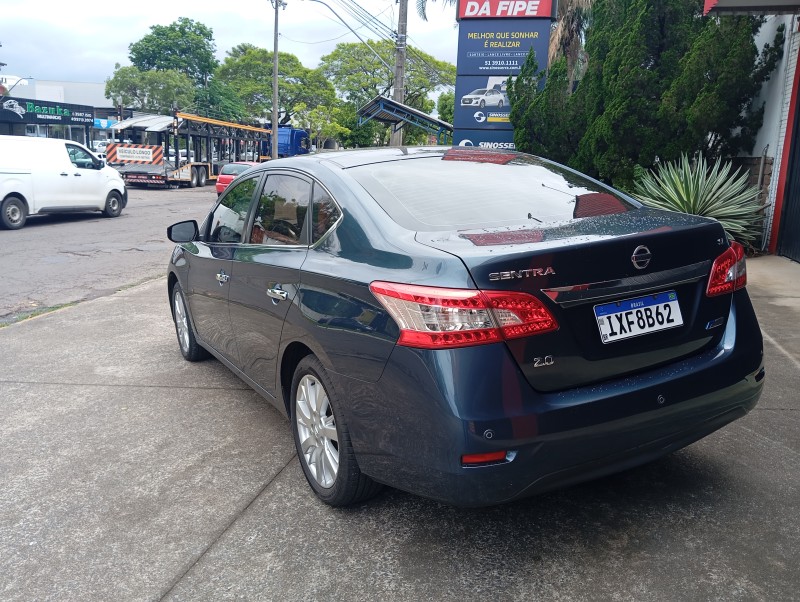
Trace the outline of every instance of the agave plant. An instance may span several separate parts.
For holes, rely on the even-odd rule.
[[[729,238],[734,239],[743,244],[750,245],[761,235],[762,209],[766,206],[758,203],[758,187],[747,185],[747,173],[739,174],[739,170],[730,175],[732,167],[730,162],[722,164],[719,158],[709,171],[705,158],[701,157],[693,164],[685,153],[677,163],[668,163],[658,166],[657,172],[644,171],[637,175],[633,195],[646,206],[714,218],[722,224]]]

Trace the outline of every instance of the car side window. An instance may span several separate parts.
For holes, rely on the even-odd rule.
[[[67,144],[66,147],[70,160],[75,167],[86,169],[96,169],[95,160],[93,156],[83,149],[77,146]]]
[[[258,177],[251,177],[236,183],[235,187],[231,186],[211,215],[209,236],[208,241],[212,243],[236,243],[241,242],[247,216],[258,181]]]
[[[334,226],[341,216],[341,211],[326,190],[320,185],[315,183],[313,194],[312,223],[312,244],[316,243],[320,239]]]
[[[311,184],[307,180],[286,174],[271,174],[267,178],[256,209],[249,240],[253,244],[276,245],[308,245],[305,224],[311,193]]]

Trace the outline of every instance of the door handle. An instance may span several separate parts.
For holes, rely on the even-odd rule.
[[[67,177],[69,174],[65,172],[62,172],[60,175],[64,177]]]
[[[266,294],[273,299],[280,300],[286,300],[288,297],[288,292],[277,287],[273,288],[267,289]]]
[[[217,275],[216,273],[216,278],[219,283],[220,286],[222,286],[228,282],[230,278],[230,276],[226,274],[225,274],[224,270],[221,270]]]

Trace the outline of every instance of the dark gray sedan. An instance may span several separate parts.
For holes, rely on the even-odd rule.
[[[313,491],[329,505],[347,505],[372,497],[384,484],[456,505],[475,506],[500,503],[639,465],[687,445],[747,413],[756,403],[763,387],[762,338],[747,292],[744,248],[729,241],[717,221],[644,208],[631,198],[561,165],[521,153],[440,147],[361,150],[271,161],[236,178],[200,225],[193,221],[172,225],[168,237],[177,243],[168,270],[169,295],[181,352],[191,362],[212,354],[289,417],[303,471]]]

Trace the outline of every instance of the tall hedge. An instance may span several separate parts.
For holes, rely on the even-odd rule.
[[[511,92],[511,120],[515,127],[515,141],[520,149],[550,157],[630,191],[636,166],[652,168],[658,160],[675,160],[683,153],[700,153],[710,160],[752,150],[755,134],[763,121],[763,107],[752,102],[761,85],[768,79],[783,51],[783,31],[759,53],[752,38],[764,21],[755,17],[703,17],[701,0],[595,0],[591,23],[586,33],[587,71],[574,92],[565,83],[560,63],[552,65],[545,85],[533,73],[536,57],[529,57],[522,74]]]

